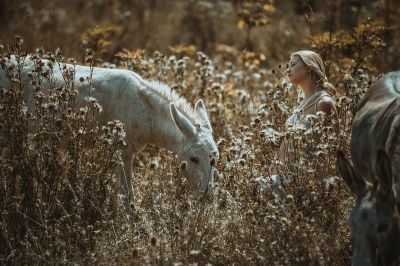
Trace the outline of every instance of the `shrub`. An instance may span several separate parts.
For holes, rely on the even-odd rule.
[[[8,87],[2,87],[0,92],[1,120],[0,143],[1,151],[0,174],[1,185],[0,192],[1,233],[0,244],[5,255],[16,254],[6,259],[25,264],[45,264],[63,263],[87,256],[97,247],[97,233],[119,216],[120,203],[117,186],[113,170],[120,162],[119,155],[124,139],[123,125],[117,121],[112,121],[105,125],[100,125],[96,119],[96,115],[102,107],[94,100],[90,100],[82,107],[77,105],[77,91],[74,82],[74,64],[65,66],[59,53],[47,55],[48,65],[43,65],[37,53],[32,55],[36,69],[29,75],[35,100],[31,103],[25,103],[24,92],[25,86],[21,72],[22,67],[28,56],[23,52],[22,41],[19,37],[16,44],[9,47],[9,51],[1,55],[1,67],[5,72],[10,83]],[[52,71],[55,67],[62,69],[65,82],[61,87],[54,84]],[[16,64],[10,63],[10,53],[15,55]],[[91,83],[91,76],[84,81]]]
[[[319,114],[310,118],[311,128],[306,131],[300,128],[284,129],[284,123],[296,101],[296,90],[282,78],[282,67],[266,70],[260,66],[261,55],[242,53],[229,59],[223,56],[212,58],[203,53],[168,55],[158,52],[131,52],[127,50],[117,56],[117,67],[133,69],[143,76],[164,81],[193,102],[201,95],[206,103],[221,157],[216,163],[215,196],[209,200],[197,198],[189,189],[172,153],[150,147],[135,156],[133,186],[136,194],[128,212],[125,212],[118,197],[118,186],[112,171],[119,162],[119,153],[123,146],[123,126],[116,121],[101,126],[95,118],[100,108],[94,98],[81,107],[75,105],[77,93],[72,82],[73,66],[64,68],[63,59],[59,53],[45,55],[54,67],[65,69],[65,85],[45,90],[42,85],[51,81],[51,74],[37,61],[37,68],[30,78],[35,88],[35,98],[32,109],[26,107],[22,93],[23,87],[19,75],[20,63],[12,68],[7,62],[7,53],[3,54],[1,62],[12,82],[10,86],[1,90],[1,185],[0,190],[1,226],[0,245],[5,252],[1,258],[16,263],[58,264],[64,263],[95,264],[128,263],[171,264],[207,263],[216,264],[283,264],[340,265],[350,263],[351,253],[348,227],[345,221],[354,202],[336,171],[335,153],[338,147],[347,151],[351,124],[359,100],[370,83],[370,76],[359,71],[353,76],[348,75],[342,80],[344,91],[338,100],[340,134],[338,135],[326,116]],[[294,161],[284,167],[276,159],[275,154],[284,136],[292,143],[290,150]],[[281,187],[268,182],[269,165],[277,163],[280,172],[284,177]],[[25,55],[20,44],[10,47],[10,51],[23,61]],[[86,62],[93,68],[93,54],[88,53]],[[81,81],[91,83],[91,77]]]

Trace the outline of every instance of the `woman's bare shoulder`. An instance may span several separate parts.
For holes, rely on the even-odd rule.
[[[328,114],[330,114],[332,110],[334,110],[336,109],[335,104],[335,102],[332,97],[328,95],[324,95],[324,96],[320,98],[317,104],[316,112],[321,111],[322,111]]]

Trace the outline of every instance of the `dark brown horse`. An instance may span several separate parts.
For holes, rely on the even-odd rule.
[[[377,81],[369,90],[359,104],[358,111],[353,123],[351,139],[351,152],[354,168],[345,158],[343,152],[338,152],[338,166],[340,174],[352,192],[356,195],[357,203],[348,220],[352,230],[353,258],[353,265],[390,265],[400,257],[400,200],[398,196],[400,192],[400,71],[389,73]]]

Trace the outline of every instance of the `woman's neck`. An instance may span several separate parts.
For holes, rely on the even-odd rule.
[[[311,79],[310,77],[306,79],[300,84],[298,84],[302,89],[303,90],[305,99],[306,99],[314,94],[318,91],[318,87],[316,85]]]

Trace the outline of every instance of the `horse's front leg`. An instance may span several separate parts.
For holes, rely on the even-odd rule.
[[[119,176],[120,180],[120,183],[124,194],[127,200],[127,202],[133,201],[134,197],[132,183],[132,165],[133,153],[132,149],[128,149],[124,151],[123,151],[122,155],[123,167],[121,167],[121,172]]]

